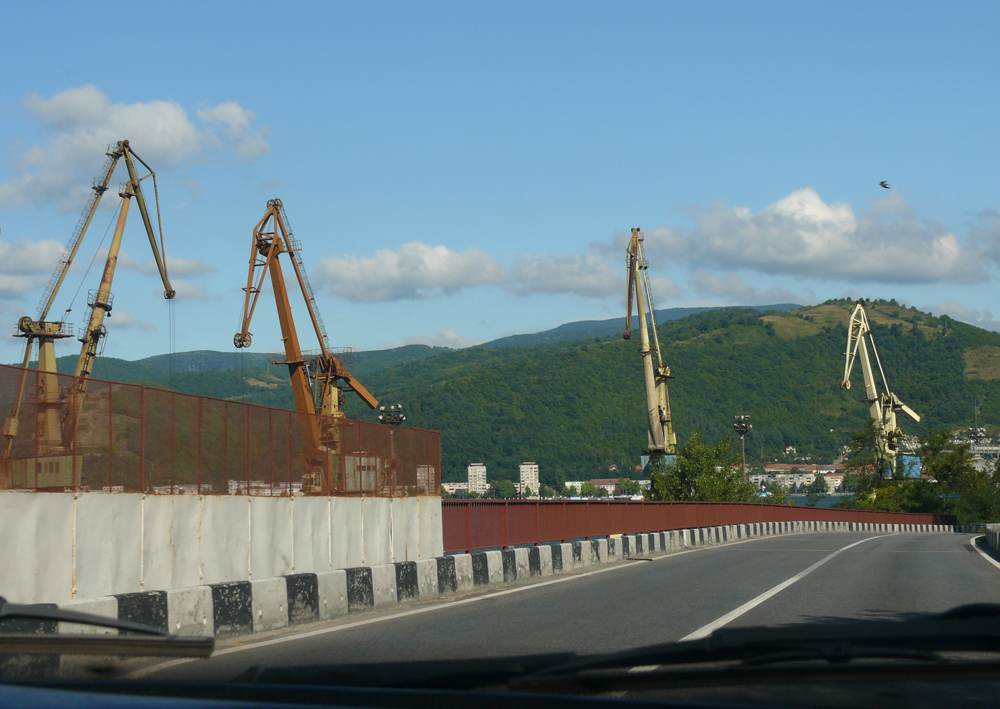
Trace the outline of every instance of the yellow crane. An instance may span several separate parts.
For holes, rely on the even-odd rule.
[[[648,261],[644,258],[642,246],[644,239],[640,229],[634,227],[627,251],[628,283],[625,341],[631,339],[631,322],[633,297],[636,304],[641,342],[639,352],[642,358],[644,371],[648,422],[648,454],[652,463],[661,461],[665,456],[673,456],[676,451],[676,437],[673,426],[667,381],[672,378],[670,367],[664,366],[656,326],[652,294],[648,278]],[[653,364],[647,320],[647,305],[657,362]]]
[[[26,339],[22,373],[11,416],[5,420],[3,456],[5,463],[10,456],[17,429],[21,403],[35,343],[38,347],[36,406],[36,429],[38,462],[47,457],[60,468],[73,464],[71,453],[80,411],[94,363],[107,332],[103,323],[114,307],[111,289],[130,203],[134,198],[139,209],[164,289],[164,297],[169,300],[175,297],[167,272],[155,172],[132,149],[127,139],[108,146],[102,176],[94,181],[91,195],[39,304],[36,318],[25,316],[19,319],[17,336]],[[48,320],[49,312],[67,275],[119,161],[124,161],[129,179],[120,186],[119,195],[122,200],[117,222],[98,289],[89,292],[87,324],[78,337],[82,345],[71,387],[60,387],[56,369],[55,341],[73,336],[73,329],[64,319]],[[158,244],[140,183],[151,176],[153,181],[157,215]],[[136,171],[135,160],[147,169],[149,173],[140,178]]]
[[[841,389],[851,389],[850,375],[855,358],[860,360],[867,396],[862,400],[869,404],[870,414],[879,432],[879,447],[885,461],[891,462],[897,454],[899,439],[902,435],[897,425],[897,413],[902,412],[916,422],[920,422],[920,416],[902,402],[890,389],[878,353],[866,313],[864,301],[859,298],[850,318],[844,375],[840,385]],[[881,378],[883,391],[879,393],[868,351],[869,342]]]
[[[352,376],[340,359],[330,351],[327,335],[300,253],[301,243],[294,239],[281,199],[267,201],[267,210],[254,229],[252,242],[241,329],[233,338],[236,348],[248,348],[253,340],[249,329],[265,276],[270,272],[285,352],[285,361],[276,363],[288,366],[297,412],[308,415],[299,417],[303,436],[304,492],[315,494],[327,494],[334,489],[334,480],[340,448],[340,439],[337,419],[346,417],[341,408],[346,398],[339,384],[343,382],[374,410],[378,405],[378,400]],[[278,258],[281,253],[288,253],[320,347],[320,352],[308,358],[300,347],[287,288]]]

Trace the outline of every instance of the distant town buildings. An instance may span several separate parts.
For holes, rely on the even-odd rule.
[[[454,495],[460,492],[464,493],[468,491],[468,482],[462,482],[460,483],[442,483],[442,488],[450,494]]]
[[[539,480],[539,467],[537,463],[533,462],[522,462],[519,467],[519,481],[518,490],[522,495],[527,494],[526,490],[530,490],[530,496],[537,497],[540,491]]]
[[[759,486],[780,484],[793,491],[797,487],[807,487],[812,485],[818,476],[822,476],[826,485],[827,493],[837,493],[843,490],[844,464],[810,465],[773,464],[765,466],[763,474],[750,474],[750,481]]]
[[[606,478],[604,479],[593,479],[589,482],[595,487],[605,490],[608,496],[613,496],[618,482],[618,478]]]
[[[482,463],[472,463],[467,466],[468,481],[467,486],[468,492],[473,492],[481,495],[485,494],[488,489],[488,485],[486,479],[486,466]]]

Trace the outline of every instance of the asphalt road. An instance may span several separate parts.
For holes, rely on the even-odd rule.
[[[566,652],[589,654],[614,651],[705,635],[722,624],[728,627],[838,621],[846,619],[890,619],[939,612],[961,604],[980,602],[1000,603],[1000,568],[976,551],[970,534],[922,534],[832,533],[765,538],[606,567],[419,604],[220,643],[213,659],[159,664],[147,679],[229,680],[250,667],[483,658]]]

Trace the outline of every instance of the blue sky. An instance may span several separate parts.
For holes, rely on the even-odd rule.
[[[177,288],[175,350],[230,349],[241,311],[251,232],[272,196],[283,200],[316,290],[332,345],[372,349],[414,342],[460,346],[577,320],[624,315],[624,236],[635,225],[645,230],[658,307],[819,301],[842,296],[888,297],[996,330],[1000,224],[997,220],[998,5],[983,3],[517,3],[181,3],[107,14],[85,6],[37,3],[6,9],[2,36],[5,57],[0,107],[0,316],[12,332],[18,316],[31,314],[102,166],[105,143],[125,137],[158,174],[166,246]],[[129,215],[106,354],[131,359],[168,351],[168,315],[137,213]],[[53,311],[64,311],[80,287],[68,321],[81,324],[86,290],[95,287],[100,265],[83,274],[113,216],[117,198],[109,192]],[[269,298],[255,317],[253,351],[279,350],[277,319]],[[18,360],[21,340],[2,338],[1,361]],[[301,307],[299,329],[309,348]]]

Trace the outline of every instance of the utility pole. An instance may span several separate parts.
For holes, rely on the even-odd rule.
[[[734,429],[741,438],[742,460],[743,469],[742,470],[744,478],[748,479],[748,474],[746,468],[745,441],[745,436],[752,428],[750,421],[750,415],[738,415],[734,417]]]

